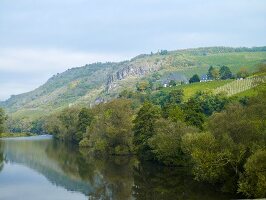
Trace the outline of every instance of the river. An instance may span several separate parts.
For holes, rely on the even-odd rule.
[[[194,181],[192,177],[182,168],[170,168],[148,163],[142,164],[134,157],[119,157],[97,158],[87,155],[86,150],[80,150],[76,147],[56,141],[50,136],[36,136],[31,137],[4,139],[0,139],[0,200],[57,200],[110,199],[119,200],[136,199],[140,200],[157,199],[164,199],[168,200],[181,199],[214,199],[218,200],[227,199],[231,198],[219,192],[214,187]]]

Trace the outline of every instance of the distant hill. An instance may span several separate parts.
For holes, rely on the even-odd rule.
[[[159,81],[163,82],[172,79],[183,81],[187,79],[196,73],[200,75],[206,74],[209,67],[227,65],[235,74],[241,67],[245,67],[251,72],[255,71],[257,64],[266,62],[266,47],[243,48],[217,47],[209,47],[205,48],[188,49],[173,51],[162,50],[156,53],[144,54],[137,56],[128,61],[118,62],[96,63],[70,69],[62,73],[53,76],[44,84],[35,90],[19,95],[14,95],[6,101],[0,103],[0,106],[4,107],[8,113],[16,117],[27,116],[31,118],[36,118],[69,106],[80,104],[86,106],[91,106],[100,102],[107,101],[117,96],[123,89],[131,90],[135,90],[138,81],[148,79],[156,73],[159,77]]]

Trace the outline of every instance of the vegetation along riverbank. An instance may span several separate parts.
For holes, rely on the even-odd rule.
[[[160,75],[155,72],[147,79],[138,81],[135,85],[136,90],[126,89],[122,90],[117,97],[91,106],[71,105],[42,117],[32,123],[30,130],[36,133],[50,133],[57,139],[79,145],[83,152],[90,154],[123,156],[135,154],[142,160],[153,162],[172,167],[182,166],[189,169],[196,180],[213,184],[220,187],[223,192],[239,194],[245,197],[261,198],[266,196],[266,177],[265,173],[266,157],[266,93],[265,75],[266,69],[265,64],[260,64],[257,72],[250,72],[243,67],[233,74],[228,66],[209,66],[206,77],[201,78],[196,74],[192,75],[187,83],[170,80],[166,85],[154,86]],[[3,110],[1,108],[0,123],[1,133],[10,125]]]

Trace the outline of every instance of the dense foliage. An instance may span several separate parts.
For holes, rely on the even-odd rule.
[[[182,89],[172,89],[168,92],[158,92],[154,94],[147,91],[140,90],[136,92],[123,91],[118,99],[89,108],[70,107],[47,118],[45,127],[47,132],[54,134],[57,138],[79,144],[83,151],[99,154],[109,154],[120,155],[137,154],[141,160],[155,161],[165,165],[176,166],[188,166],[192,168],[192,172],[198,181],[205,181],[222,186],[223,191],[235,193],[237,192],[249,197],[264,197],[266,189],[264,173],[265,167],[266,131],[265,111],[266,99],[265,84],[257,88],[257,96],[246,98],[244,104],[242,99],[231,99],[222,94],[214,94],[208,91],[198,91],[187,100],[184,100],[184,93]]]
[[[194,134],[188,134],[182,138],[184,147],[191,156],[193,164],[193,173],[197,179],[214,183],[223,183],[225,191],[231,190],[240,192],[251,197],[265,197],[266,186],[265,175],[266,164],[265,161],[265,155],[262,155],[266,147],[266,122],[265,118],[266,114],[266,97],[265,86],[257,97],[251,98],[246,106],[241,105],[237,103],[230,104],[225,110],[219,113],[216,113],[209,118],[207,125],[207,132],[205,132]]]
[[[95,108],[95,114],[94,119],[86,134],[84,140],[80,142],[82,146],[89,146],[94,153],[106,153],[119,155],[130,154],[133,152],[133,147],[132,143],[133,139],[132,126],[132,109],[130,100],[119,99],[105,104],[100,105]]]
[[[4,110],[1,108],[0,109],[0,135],[3,131],[4,133],[5,126],[5,122],[7,118],[6,117]]]
[[[189,83],[201,82],[200,81],[200,77],[196,74],[194,75],[189,79]]]
[[[58,73],[52,77],[43,85],[30,92],[18,95],[14,95],[9,99],[0,103],[0,107],[3,107],[7,113],[12,114],[13,120],[27,118],[23,121],[32,121],[41,117],[46,116],[52,113],[56,110],[61,110],[73,105],[81,105],[85,106],[94,105],[101,101],[109,101],[116,96],[125,88],[135,90],[136,84],[141,82],[139,89],[152,90],[160,89],[165,83],[170,86],[182,83],[187,83],[190,77],[197,73],[200,77],[208,72],[208,68],[212,65],[215,69],[213,75],[219,76],[219,68],[224,65],[228,67],[235,75],[244,65],[249,73],[256,71],[257,64],[265,62],[265,58],[266,54],[265,47],[245,48],[211,47],[206,48],[188,49],[174,51],[168,51],[162,50],[157,53],[140,55],[128,61],[124,61],[115,63],[96,63],[72,68],[62,73]]]

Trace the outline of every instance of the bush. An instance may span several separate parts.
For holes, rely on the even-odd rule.
[[[200,77],[196,74],[194,75],[189,79],[189,83],[200,82]]]
[[[90,146],[89,143],[89,139],[87,137],[83,138],[79,143],[79,146],[82,147],[89,147]]]
[[[184,134],[191,132],[196,132],[196,129],[187,126],[183,123],[178,121],[177,122],[173,122],[169,120],[165,119],[161,119],[156,122],[154,134],[148,141],[153,153],[154,153],[157,160],[166,165],[176,165],[183,166],[188,164],[188,155],[185,154],[181,148],[181,139]]]
[[[266,150],[260,150],[256,152],[249,158],[244,166],[245,170],[239,181],[239,187],[238,192],[245,194],[248,197],[262,198],[266,197]]]

